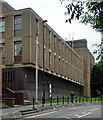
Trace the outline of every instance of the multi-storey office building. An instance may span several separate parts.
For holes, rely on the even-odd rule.
[[[83,58],[84,62],[84,84],[83,95],[86,96],[90,96],[91,94],[91,90],[90,86],[91,82],[89,81],[91,81],[91,77],[92,69],[95,63],[93,62],[95,61],[93,56],[87,47],[87,43],[86,39],[83,39],[79,40],[67,41],[68,44],[72,47],[73,47],[73,48],[76,52],[77,54],[78,52],[78,56],[79,55]]]
[[[2,70],[2,79],[3,87],[8,87],[16,91],[22,91],[26,97],[28,99],[32,99],[33,95],[35,98],[36,86],[36,66],[38,69],[38,92],[39,98],[42,97],[43,89],[45,84],[45,93],[47,98],[49,95],[49,86],[52,86],[52,95],[53,97],[58,96],[65,96],[69,95],[71,91],[74,91],[75,95],[81,95],[85,85],[84,72],[84,61],[63,39],[46,23],[44,24],[42,18],[30,8],[18,10],[16,10],[10,6],[6,3],[2,3],[2,12],[0,15],[0,35],[1,33],[0,43],[3,47],[2,57],[3,61]],[[38,38],[38,45],[37,43],[38,49],[38,57],[36,60],[36,41]],[[43,37],[44,39],[44,55],[43,52]],[[43,54],[45,59],[44,64],[43,61]],[[45,71],[45,76],[43,80],[44,73],[43,70]],[[38,65],[35,65],[37,61]],[[44,65],[45,69],[42,69]]]
[[[87,41],[85,39],[82,39],[78,40],[66,41],[73,49],[82,48],[87,48]]]

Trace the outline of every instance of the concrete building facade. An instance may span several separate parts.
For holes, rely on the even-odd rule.
[[[2,61],[2,55],[1,57],[2,50],[2,46],[0,46],[0,98],[1,100],[2,90],[2,67],[1,69]]]
[[[86,39],[82,39],[78,40],[68,41],[67,42],[71,47],[73,47],[73,48],[78,55],[81,56],[84,61],[84,84],[83,95],[86,96],[91,96],[91,92],[90,83],[92,70],[95,63],[94,57],[93,56],[87,47],[87,43]]]
[[[2,13],[0,13],[0,35],[1,33],[0,43],[3,47],[2,56],[2,72],[2,78],[3,88],[8,87],[13,90],[18,91],[22,91],[26,97],[28,99],[32,99],[33,95],[35,98],[36,86],[36,67],[38,67],[38,97],[41,98],[42,96],[44,82],[45,84],[45,93],[47,98],[49,95],[49,86],[51,83],[52,89],[52,95],[53,97],[58,96],[64,96],[69,95],[71,91],[75,91],[75,95],[81,96],[79,95],[83,95],[81,91],[83,91],[85,84],[85,79],[84,74],[85,68],[84,64],[85,60],[63,40],[47,23],[43,23],[43,19],[36,13],[30,8],[18,10],[16,10],[7,4],[8,3],[3,2],[2,5]],[[44,60],[45,66],[45,79],[43,79],[44,72],[43,71],[43,36],[44,38],[44,54],[45,62]],[[38,38],[38,59],[36,59],[36,41]],[[36,66],[36,60],[38,60],[38,66]],[[44,29],[43,28],[43,24],[44,25]],[[43,35],[43,29],[44,33]]]

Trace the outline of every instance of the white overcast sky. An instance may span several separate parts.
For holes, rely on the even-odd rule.
[[[60,0],[4,0],[9,4],[13,7],[13,8],[17,10],[20,9],[27,8],[29,7],[33,9],[42,19],[47,20],[48,20],[48,23],[54,30],[55,31],[64,39],[67,38],[67,40],[72,39],[72,36],[75,40],[78,39],[86,39],[88,43],[88,47],[91,52],[95,49],[91,46],[96,43],[100,43],[101,39],[101,34],[96,32],[96,31],[91,28],[89,24],[88,26],[83,24],[82,24],[77,21],[72,22],[72,24],[68,23],[65,23],[65,21],[68,17],[69,16],[65,16],[64,13],[66,11],[65,7],[67,4],[67,2],[62,4],[62,6],[59,1]]]

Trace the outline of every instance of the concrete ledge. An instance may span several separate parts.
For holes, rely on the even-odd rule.
[[[0,100],[0,109],[5,108],[6,108],[6,101],[4,100]]]
[[[7,107],[13,107],[14,105],[14,100],[16,99],[12,98],[5,98],[2,100],[7,102],[6,103]]]

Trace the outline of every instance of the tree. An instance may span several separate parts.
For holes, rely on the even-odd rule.
[[[86,2],[81,1],[73,2],[69,0],[69,3],[66,7],[67,11],[65,12],[66,16],[67,14],[69,18],[65,21],[68,22],[70,22],[71,24],[72,20],[76,19],[74,20],[81,20],[79,21],[85,24],[86,24],[90,23],[93,29],[94,29],[98,32],[101,32],[103,35],[103,1],[99,2],[88,2],[84,1]],[[66,0],[59,0],[61,1],[61,3]]]
[[[101,66],[98,64],[96,64],[93,68],[91,75],[91,88],[92,96],[98,96],[99,94],[98,95],[97,90],[101,92],[99,93],[102,94],[103,92],[103,71],[101,71]]]
[[[73,2],[69,0],[67,1],[69,1],[67,6],[66,7],[67,11],[65,13],[69,18],[65,21],[71,23],[72,21],[72,20],[76,19],[74,20],[78,20],[82,23],[86,24],[90,23],[93,29],[97,30],[96,31],[101,33],[102,35],[103,33],[103,1],[96,2],[80,1],[76,0],[78,1],[76,2],[77,1]],[[99,54],[98,55],[97,59],[99,60],[100,58],[100,64],[103,65],[103,41],[102,39],[101,44],[95,44],[96,48],[94,51],[95,54]],[[61,3],[66,0],[59,0],[61,1]]]

